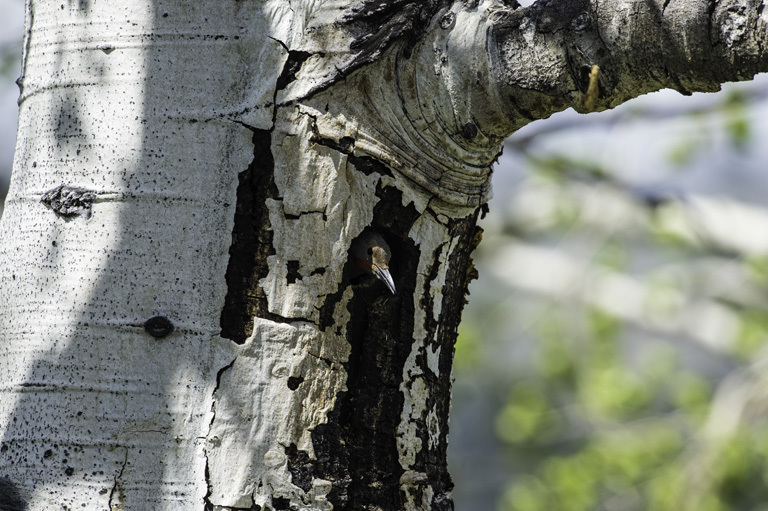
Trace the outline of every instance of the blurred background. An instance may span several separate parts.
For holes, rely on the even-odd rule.
[[[751,82],[724,86],[720,93],[685,97],[668,90],[645,96],[606,113],[583,115],[568,111],[525,127],[509,139],[494,175],[494,194],[489,213],[481,222],[486,234],[474,257],[480,276],[472,285],[456,348],[455,379],[449,453],[457,511],[768,511],[768,160],[768,75]],[[22,0],[0,0],[0,135],[0,197],[6,194],[13,154],[23,18]]]
[[[644,96],[606,113],[585,115],[567,111],[523,128],[509,139],[495,174],[491,212],[482,223],[486,234],[474,257],[480,276],[472,285],[456,348],[454,397],[449,450],[458,511],[673,511],[768,510],[768,191],[768,75],[751,82],[727,85],[717,94],[682,96],[669,90]]]

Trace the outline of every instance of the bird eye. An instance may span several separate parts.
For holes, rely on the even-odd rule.
[[[370,246],[367,250],[367,254],[371,256],[373,251],[371,247]]]

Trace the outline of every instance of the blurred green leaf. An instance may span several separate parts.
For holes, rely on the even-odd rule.
[[[550,511],[548,500],[548,490],[541,481],[537,478],[529,476],[521,479],[506,490],[500,503],[500,509],[506,511]]]
[[[606,240],[601,246],[595,257],[596,263],[602,266],[615,271],[620,271],[627,267],[627,265],[630,259],[628,249],[623,245],[614,240]]]
[[[712,393],[712,387],[707,379],[689,372],[683,372],[676,377],[674,382],[673,399],[674,405],[684,412],[702,419],[709,410]]]
[[[537,358],[536,359],[538,369],[542,376],[553,381],[559,381],[563,383],[573,383],[575,370],[573,355],[566,345],[559,339],[554,339],[551,337],[542,337]]]
[[[737,89],[733,89],[726,95],[721,107],[723,115],[725,119],[725,128],[728,135],[733,146],[738,149],[743,149],[750,142],[752,130],[750,121],[747,112],[748,99],[747,95]]]
[[[564,511],[585,511],[594,509],[596,502],[596,485],[595,474],[589,470],[587,466],[581,463],[574,457],[568,458],[552,457],[543,466],[543,478],[552,495],[551,502]]]
[[[587,410],[599,417],[628,419],[646,410],[650,403],[651,395],[646,385],[628,368],[616,364],[600,368],[593,368],[580,379],[579,386],[579,394]]]
[[[558,154],[549,154],[538,156],[528,156],[528,161],[533,171],[558,180],[571,179],[593,181],[602,181],[611,179],[611,175],[605,167],[596,162],[570,155]]]
[[[685,135],[671,141],[672,145],[667,151],[666,155],[667,159],[671,165],[683,168],[689,165],[699,156],[711,146],[712,134],[707,124],[706,113],[699,111],[693,111],[687,116],[690,127],[685,133]]]
[[[547,318],[537,323],[538,344],[539,350],[536,357],[537,367],[544,378],[557,382],[573,384],[574,366],[574,357],[570,340],[564,331],[564,326],[559,315],[549,312],[545,312],[543,317]]]
[[[667,151],[667,159],[673,166],[682,167],[691,163],[699,153],[701,153],[705,146],[701,139],[697,137],[692,137],[685,140],[677,141],[675,145]]]
[[[465,318],[459,325],[458,330],[458,337],[455,345],[454,364],[455,370],[459,372],[464,371],[468,371],[477,366],[480,360],[480,345],[482,336],[479,330],[473,325],[469,319]]]
[[[590,335],[593,341],[593,354],[596,362],[604,363],[608,362],[613,363],[618,355],[618,344],[619,337],[623,329],[623,323],[616,317],[600,309],[593,307],[589,307],[587,314],[587,319]]]
[[[675,374],[679,369],[679,356],[677,352],[666,343],[661,344],[662,341],[656,341],[660,343],[654,347],[644,363],[643,375],[649,382],[655,386],[661,385],[669,381],[671,376]]]
[[[755,283],[768,287],[768,256],[753,256],[746,259],[749,274]]]
[[[673,318],[678,312],[682,304],[683,296],[680,291],[679,285],[668,276],[656,276],[645,280],[646,282],[648,291],[645,306],[649,313],[658,318]]]
[[[748,358],[753,355],[767,343],[768,339],[768,316],[765,312],[752,309],[746,309],[740,315],[740,328],[737,336],[735,349],[736,353]]]
[[[683,472],[680,466],[676,463],[669,463],[657,468],[654,472],[654,477],[650,479],[646,487],[647,489],[646,495],[648,511],[659,511],[682,510],[681,504],[683,502],[685,490]]]
[[[545,440],[555,433],[560,424],[560,420],[557,414],[549,404],[547,396],[539,389],[528,384],[520,383],[512,389],[507,404],[501,409],[496,418],[495,425],[497,436],[503,441],[511,444],[535,440]]]
[[[683,445],[675,428],[657,425],[633,431],[616,432],[598,437],[579,452],[570,456],[552,456],[544,461],[536,477],[527,477],[511,484],[505,493],[500,508],[505,511],[542,510],[558,510],[574,511],[603,509],[599,502],[613,501],[623,503],[622,511],[643,511],[653,508],[655,501],[656,509],[678,509],[672,504],[680,498],[674,493],[680,486],[678,477],[660,477],[667,469],[670,462],[677,459]],[[659,506],[662,502],[671,506],[667,508]]]

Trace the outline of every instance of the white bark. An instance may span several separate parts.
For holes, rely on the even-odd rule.
[[[257,508],[265,509],[452,509],[445,459],[452,350],[467,282],[474,276],[469,254],[476,243],[475,221],[490,192],[490,166],[507,135],[517,127],[582,100],[584,95],[557,42],[546,23],[570,24],[570,13],[548,13],[551,3],[511,13],[500,1],[427,2],[410,5],[428,16],[425,34],[409,49],[403,39],[374,50],[358,49],[359,28],[343,28],[345,1],[169,2],[82,1],[77,4],[31,3],[28,8],[17,148],[11,187],[0,227],[0,468],[0,474],[22,490],[31,510],[61,508],[153,510]],[[399,294],[390,296],[370,282],[351,285],[344,270],[351,241],[371,226],[381,231],[393,250],[392,270]],[[633,88],[617,66],[597,107],[603,109],[660,83]],[[567,4],[596,11],[595,20],[611,19],[597,5]],[[71,202],[62,206],[51,191],[62,185]],[[350,74],[367,50],[374,63]],[[535,57],[548,66],[520,72]],[[592,51],[574,52],[588,61]]]
[[[101,509],[199,509],[207,492],[205,439],[212,416],[212,400],[217,371],[232,360],[230,341],[219,339],[219,312],[226,292],[225,273],[231,229],[237,173],[251,161],[251,132],[233,120],[270,127],[274,82],[286,54],[282,46],[250,28],[274,26],[259,6],[220,2],[190,6],[129,1],[68,4],[38,2],[28,7],[20,123],[12,184],[0,227],[3,270],[0,279],[2,357],[0,361],[0,434],[2,438],[2,473],[29,491],[30,509],[76,508]],[[57,216],[39,201],[44,192],[61,184],[82,187],[96,192],[92,218]],[[152,316],[168,316],[177,331],[159,341],[145,333],[142,324]],[[256,52],[245,62],[239,52]]]

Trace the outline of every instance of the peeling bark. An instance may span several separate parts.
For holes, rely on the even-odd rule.
[[[247,169],[239,174],[232,244],[229,250],[230,257],[226,274],[227,286],[227,294],[221,316],[221,336],[239,344],[243,344],[253,330],[253,319],[257,316],[279,321],[279,317],[268,312],[264,292],[258,286],[258,281],[268,274],[267,257],[274,254],[272,243],[272,236],[266,204],[267,199],[275,200],[278,196],[274,181],[274,159],[271,152],[271,133],[267,130],[253,130],[253,159]]]

